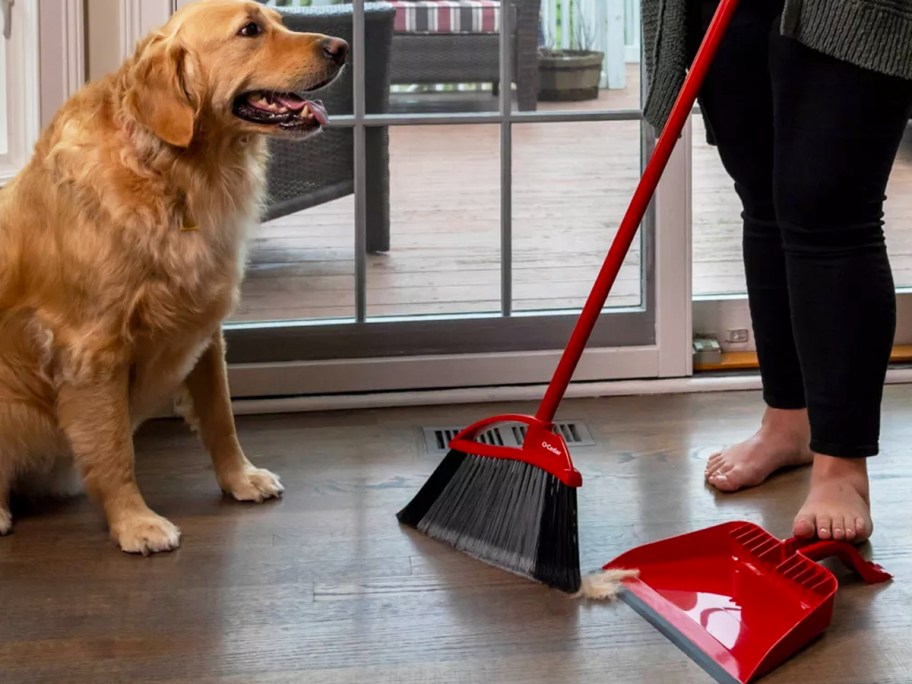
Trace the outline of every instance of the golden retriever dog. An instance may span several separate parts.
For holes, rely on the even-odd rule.
[[[223,491],[241,501],[261,501],[282,494],[279,477],[248,462],[239,443],[230,405],[221,324],[236,304],[245,264],[245,238],[257,221],[264,201],[267,136],[307,137],[327,122],[324,107],[302,96],[333,81],[348,56],[345,41],[321,35],[289,32],[273,10],[245,0],[203,0],[178,11],[161,30],[147,36],[117,72],[82,89],[63,106],[36,145],[32,160],[0,194],[0,535],[11,531],[10,496],[19,492],[60,493],[74,480],[103,508],[113,540],[126,552],[148,554],[178,547],[180,529],[148,508],[134,478],[134,429],[181,394],[186,397],[187,418],[211,456],[217,481]]]

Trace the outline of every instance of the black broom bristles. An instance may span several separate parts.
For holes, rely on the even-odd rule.
[[[399,521],[478,559],[500,568],[574,594],[581,584],[578,544],[576,488],[568,486],[543,469],[516,460],[478,456],[451,450],[415,497],[397,515]]]

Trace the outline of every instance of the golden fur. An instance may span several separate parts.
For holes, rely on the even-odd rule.
[[[210,455],[220,487],[237,499],[259,501],[282,493],[278,477],[249,463],[238,442],[230,405],[220,325],[235,306],[243,273],[247,230],[257,222],[265,191],[266,136],[280,131],[232,115],[234,97],[252,90],[303,92],[331,81],[340,68],[324,49],[327,42],[348,47],[325,36],[287,32],[274,11],[244,0],[204,0],[177,12],[159,32],[147,37],[114,75],[85,87],[64,105],[38,142],[29,165],[0,193],[0,535],[11,530],[10,492],[69,490],[74,463],[89,494],[103,507],[113,540],[126,552],[150,553],[178,546],[180,530],[147,507],[134,479],[133,429],[185,389],[195,424]],[[239,29],[253,21],[263,32],[255,37],[239,36]]]

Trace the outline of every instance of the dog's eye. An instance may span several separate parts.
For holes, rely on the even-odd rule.
[[[261,29],[259,25],[255,22],[251,22],[244,25],[239,31],[237,35],[247,37],[255,37],[261,33]]]

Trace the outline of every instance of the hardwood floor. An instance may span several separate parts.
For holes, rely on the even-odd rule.
[[[124,555],[109,545],[98,513],[83,499],[21,511],[12,536],[0,540],[0,680],[3,684],[153,682],[265,684],[286,683],[538,683],[701,684],[711,679],[624,604],[583,604],[458,554],[398,526],[393,515],[425,481],[439,459],[425,454],[419,426],[459,424],[499,412],[535,408],[516,404],[239,418],[241,438],[252,460],[281,474],[287,488],[284,500],[256,507],[222,500],[203,452],[182,424],[165,420],[143,428],[137,440],[139,481],[151,506],[183,528],[183,547],[174,553],[144,559]],[[808,480],[806,470],[783,474],[764,487],[734,496],[713,495],[702,483],[703,461],[716,448],[746,435],[755,425],[760,400],[756,392],[566,401],[562,416],[587,421],[598,446],[575,449],[573,458],[585,477],[579,500],[583,570],[594,569],[631,546],[731,519],[750,519],[785,537]],[[912,533],[909,526],[912,473],[912,387],[889,387],[885,399],[883,452],[872,465],[876,529],[871,554],[897,576],[893,584],[871,589],[844,575],[830,632],[764,681],[770,684],[895,684],[912,682],[909,635],[912,630]]]

